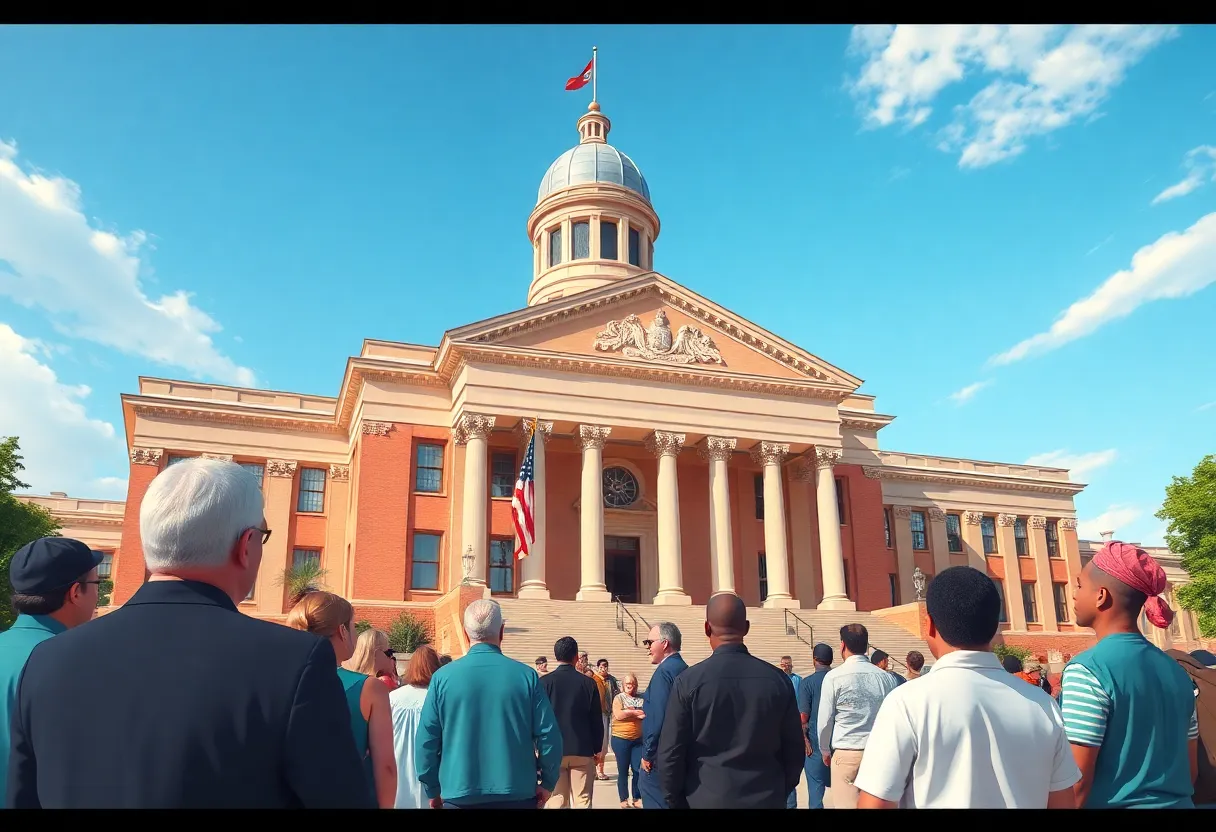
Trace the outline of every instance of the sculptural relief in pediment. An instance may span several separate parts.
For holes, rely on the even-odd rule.
[[[696,326],[685,324],[673,335],[666,313],[660,308],[655,314],[649,327],[645,327],[639,314],[630,314],[619,320],[612,320],[595,336],[594,349],[606,352],[618,352],[626,357],[668,364],[713,364],[725,366],[726,362],[713,339]]]

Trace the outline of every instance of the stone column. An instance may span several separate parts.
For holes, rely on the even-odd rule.
[[[812,507],[817,469],[814,454],[801,456],[790,468],[789,524],[793,574],[793,595],[804,606],[809,608],[817,604],[822,596],[814,554],[812,534]]]
[[[1076,532],[1077,522],[1076,518],[1063,518],[1058,521],[1058,544],[1067,566],[1067,573],[1069,580],[1069,587],[1066,593],[1066,600],[1070,620],[1075,626],[1076,618],[1072,591],[1081,570],[1078,537]]]
[[[911,603],[916,599],[913,573],[916,566],[910,522],[912,507],[904,505],[894,505],[893,512],[895,527],[894,532],[896,547],[897,581],[899,588],[899,604]]]
[[[121,606],[143,585],[147,571],[143,556],[139,519],[140,508],[145,492],[159,472],[164,453],[163,449],[155,448],[133,447],[130,451],[130,469],[121,536],[111,573],[114,586],[111,596],[110,607]]]
[[[841,459],[842,449],[816,446],[815,451],[817,471],[816,494],[823,592],[823,598],[817,608],[832,610],[856,610],[856,603],[847,597],[845,582],[843,552],[840,535],[840,521],[836,499],[833,466]]]
[[[284,577],[287,569],[293,566],[288,548],[290,521],[293,507],[291,501],[298,464],[295,460],[268,459],[265,467],[264,500],[264,513],[268,527],[273,533],[269,542],[263,547],[262,560],[255,588],[253,600],[259,613],[266,615],[281,615],[285,610],[286,590]]]
[[[931,507],[926,510],[928,525],[929,539],[934,565],[934,575],[939,574],[951,566],[946,524],[946,513],[938,507]]]
[[[1028,628],[1024,608],[1022,601],[1020,567],[1016,550],[1016,545],[1013,528],[1016,518],[1015,514],[999,514],[996,519],[997,527],[998,549],[1003,560],[1005,575],[1004,586],[1010,626],[1013,631],[1024,631]]]
[[[1039,597],[1040,619],[1044,632],[1058,632],[1059,628],[1054,605],[1054,589],[1050,562],[1047,551],[1046,528],[1046,516],[1029,516],[1028,521],[1028,531],[1030,551],[1035,563],[1037,589]]]
[[[658,563],[659,584],[658,591],[653,601],[654,605],[691,605],[691,599],[685,592],[682,585],[682,563],[677,466],[677,457],[685,441],[685,434],[656,431],[646,439],[646,448],[658,458],[657,501]]]
[[[966,511],[962,517],[962,535],[964,548],[969,566],[986,574],[990,574],[987,564],[987,559],[983,549],[982,530],[981,525],[983,516],[982,512]]]
[[[763,604],[764,608],[798,608],[799,604],[790,593],[784,501],[782,485],[782,464],[789,451],[789,445],[782,443],[760,442],[751,449],[751,455],[754,461],[763,466],[764,528],[766,570],[768,589],[767,597]]]
[[[701,457],[709,462],[709,499],[710,539],[711,595],[726,593],[736,594],[733,570],[733,545],[728,474],[728,462],[737,445],[737,439],[708,436],[699,450]]]
[[[581,601],[612,601],[605,583],[602,449],[612,428],[592,425],[580,425],[578,433],[583,452],[580,507],[581,537],[581,585],[575,599]]]
[[[488,438],[495,425],[495,417],[473,414],[462,414],[456,424],[454,434],[456,444],[466,446],[464,461],[462,514],[462,537],[459,562],[463,566],[465,554],[471,552],[475,558],[467,580],[470,585],[484,587],[487,598],[489,593],[487,581],[488,515]]]
[[[522,599],[550,600],[550,594],[546,581],[546,545],[547,537],[546,514],[546,467],[545,447],[552,433],[553,423],[531,419],[521,420],[520,428],[526,454],[527,439],[531,436],[532,424],[536,423],[536,440],[533,452],[534,511],[535,539],[530,548],[530,554],[520,561],[521,583],[517,596]]]

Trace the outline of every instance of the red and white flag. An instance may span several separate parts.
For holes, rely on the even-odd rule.
[[[527,557],[536,538],[535,523],[534,449],[536,436],[535,429],[529,442],[514,490],[511,505],[511,512],[516,534],[516,542],[515,558],[520,559]]]
[[[579,75],[572,77],[566,82],[565,88],[568,92],[580,89],[592,81],[594,68],[594,57]]]

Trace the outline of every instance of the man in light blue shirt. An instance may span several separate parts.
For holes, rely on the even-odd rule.
[[[824,677],[818,716],[818,747],[831,771],[831,792],[834,809],[856,809],[859,793],[853,782],[860,767],[867,739],[883,700],[897,685],[891,674],[871,664],[866,655],[868,648],[868,630],[861,624],[850,624],[840,628],[842,663]]]
[[[0,790],[6,789],[10,741],[10,720],[21,676],[28,658],[37,645],[64,631],[90,621],[97,606],[99,581],[97,567],[104,557],[79,541],[66,538],[48,537],[33,541],[15,552],[10,564],[10,581],[13,590],[12,603],[18,616],[12,627],[0,635],[0,779]]]
[[[541,809],[557,784],[564,745],[551,704],[534,669],[503,655],[500,647],[505,628],[499,603],[484,598],[471,603],[464,613],[464,627],[472,645],[465,657],[434,672],[419,720],[414,752],[416,773],[432,808]]]

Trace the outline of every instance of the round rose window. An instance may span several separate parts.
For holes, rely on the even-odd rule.
[[[623,508],[632,505],[638,498],[640,490],[637,480],[631,471],[622,467],[611,467],[604,470],[603,475],[603,493],[605,506],[611,508]]]

